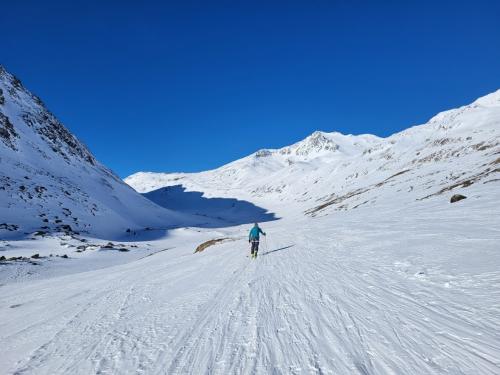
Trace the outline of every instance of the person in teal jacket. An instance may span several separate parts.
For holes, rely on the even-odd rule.
[[[259,246],[260,236],[261,232],[266,237],[266,233],[262,231],[263,230],[259,227],[258,223],[255,223],[254,227],[250,230],[249,235],[249,243],[251,243],[251,257],[256,259],[257,255]]]

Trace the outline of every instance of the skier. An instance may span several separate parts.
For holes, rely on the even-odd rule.
[[[258,223],[255,223],[254,227],[250,230],[249,235],[249,243],[251,243],[251,258],[255,259],[257,256],[259,244],[260,237],[260,233],[262,233],[266,237],[266,233],[262,231],[263,230],[259,227]]]

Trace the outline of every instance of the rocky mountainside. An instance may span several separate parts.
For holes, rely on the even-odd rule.
[[[138,194],[107,168],[98,162],[85,145],[70,133],[44,105],[41,100],[26,89],[19,80],[0,66],[0,238],[23,236],[33,232],[74,231],[111,238],[125,232],[127,228],[137,229],[149,226],[162,226],[182,222],[182,217],[158,206]]]
[[[187,190],[203,192],[207,197],[235,197],[249,200],[279,213],[289,212],[311,215],[327,214],[333,210],[346,210],[371,207],[394,201],[396,196],[401,205],[435,199],[448,199],[452,193],[461,192],[465,194],[488,194],[482,190],[499,189],[500,182],[500,90],[468,105],[438,114],[424,125],[416,126],[386,138],[381,138],[371,135],[343,135],[339,133],[316,132],[294,145],[275,150],[261,150],[249,156],[214,170],[200,173],[156,173],[140,172],[128,177],[125,181],[141,193],[150,192],[165,186],[181,185]]]

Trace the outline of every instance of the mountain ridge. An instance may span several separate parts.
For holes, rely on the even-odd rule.
[[[346,135],[336,132],[315,132],[301,141],[279,149],[263,149],[215,169],[197,173],[160,173],[138,172],[124,179],[139,192],[144,193],[160,188],[181,184],[188,190],[203,192],[208,197],[236,197],[258,202],[261,206],[278,211],[294,206],[295,211],[308,211],[339,196],[349,197],[350,204],[343,203],[328,205],[329,209],[348,209],[364,206],[381,199],[388,201],[393,194],[404,195],[401,191],[408,191],[408,202],[413,202],[431,195],[427,190],[431,189],[439,191],[453,185],[460,176],[468,176],[472,184],[497,173],[496,160],[500,151],[500,90],[481,97],[470,104],[436,114],[425,124],[413,126],[385,138],[369,135]],[[391,191],[389,185],[398,185],[396,191]],[[448,191],[460,190],[458,185]],[[386,179],[394,179],[387,185]],[[376,190],[376,197],[371,195]]]
[[[123,236],[126,230],[154,226],[177,225],[186,221],[185,216],[160,207],[136,193],[108,168],[99,162],[88,149],[48,110],[40,99],[25,88],[19,79],[0,66],[0,208],[3,225],[0,229],[0,238],[22,237],[34,232],[72,231],[110,238]]]

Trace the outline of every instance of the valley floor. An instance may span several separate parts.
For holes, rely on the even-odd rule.
[[[5,280],[0,289],[0,373],[5,374],[500,374],[500,230],[490,225],[497,212],[478,208],[476,216],[461,221],[458,205],[439,215],[421,213],[408,220],[403,212],[385,212],[377,218],[343,214],[324,218],[274,221],[261,225],[269,234],[256,261],[248,257],[247,226],[227,228],[217,233],[180,228],[175,235],[155,242],[154,247],[167,250],[148,256],[131,258],[126,263],[95,270],[28,280]],[[200,254],[192,254],[197,244],[215,236],[228,236],[238,240],[210,247]]]

